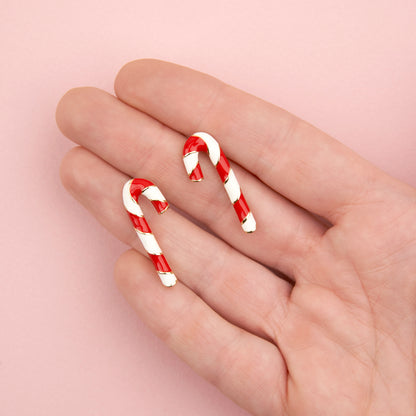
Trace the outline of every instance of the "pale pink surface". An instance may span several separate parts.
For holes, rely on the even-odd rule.
[[[112,81],[118,69],[127,61],[143,57],[166,59],[210,73],[292,111],[331,134],[391,174],[416,186],[416,4],[414,0],[344,1],[332,0],[260,1],[142,1],[122,0],[117,2],[90,0],[61,2],[44,0],[24,2],[4,0],[0,4],[1,86],[0,112],[1,152],[1,202],[0,373],[0,414],[4,416],[101,415],[222,415],[233,416],[246,414],[193,373],[140,323],[117,291],[112,279],[113,262],[125,247],[116,241],[64,192],[58,178],[59,161],[71,144],[63,138],[55,126],[54,109],[61,95],[72,86],[91,85],[112,91]]]

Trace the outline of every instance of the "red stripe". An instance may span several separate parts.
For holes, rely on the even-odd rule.
[[[216,167],[218,173],[223,183],[224,183],[226,179],[228,176],[230,170],[230,166],[228,161],[222,150],[220,148],[220,157],[219,162]]]
[[[191,173],[190,172],[189,178],[193,181],[199,181],[203,179],[203,174],[199,162]]]
[[[137,201],[142,192],[145,188],[150,186],[154,186],[155,185],[151,182],[145,179],[139,178],[134,178],[130,186],[130,192],[133,198]]]
[[[147,222],[144,217],[140,217],[132,214],[128,212],[128,214],[135,228],[144,233],[151,233],[151,230]]]
[[[250,211],[250,210],[246,201],[243,195],[244,194],[241,194],[239,199],[233,204],[235,210],[240,221],[241,222],[243,221]]]
[[[208,148],[206,144],[200,137],[196,136],[190,136],[187,140],[184,146],[183,151],[183,156],[191,152],[199,152],[201,151],[208,152]]]
[[[155,201],[151,201],[151,202],[159,214],[165,211],[169,206],[169,205],[167,201],[163,201],[153,200]]]
[[[149,254],[148,252],[149,257],[152,261],[157,271],[162,272],[171,272],[171,269],[168,263],[163,254],[159,255]]]

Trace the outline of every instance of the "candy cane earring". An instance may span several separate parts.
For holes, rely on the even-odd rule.
[[[203,176],[198,159],[198,155],[200,151],[207,152],[211,161],[216,168],[219,175],[224,185],[226,191],[240,221],[242,227],[245,232],[250,233],[256,231],[256,222],[241,191],[241,189],[236,177],[218,143],[211,135],[203,132],[198,132],[189,137],[184,146],[183,153],[183,159],[185,167],[191,181],[201,181]]]
[[[149,199],[159,214],[163,213],[168,209],[169,205],[160,190],[151,182],[145,179],[136,178],[126,182],[123,188],[123,202],[132,222],[136,232],[144,248],[152,261],[163,284],[168,287],[175,285],[177,280],[162,252],[150,228],[138,203],[138,199],[142,194]]]

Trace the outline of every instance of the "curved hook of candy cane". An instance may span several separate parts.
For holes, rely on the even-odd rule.
[[[226,191],[240,221],[242,227],[245,232],[250,233],[256,231],[256,222],[241,191],[240,186],[235,176],[233,169],[231,168],[227,159],[216,140],[212,136],[207,133],[202,132],[198,132],[190,136],[184,145],[183,154],[183,159],[185,167],[191,181],[201,181],[203,177],[202,171],[199,163],[198,156],[200,151],[207,152],[212,163],[216,168],[219,175],[224,185]]]
[[[161,214],[167,210],[169,205],[165,198],[158,188],[151,182],[145,179],[135,178],[126,182],[123,188],[123,202],[126,210],[133,224],[135,230],[144,248],[152,261],[161,280],[164,286],[170,287],[175,285],[177,280],[162,252],[146,220],[138,202],[138,199],[142,194],[150,200],[157,212]]]

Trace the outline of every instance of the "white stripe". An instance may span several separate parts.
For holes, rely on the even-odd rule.
[[[123,202],[125,207],[128,212],[132,214],[137,216],[142,217],[144,216],[142,211],[137,201],[135,201],[131,195],[130,191],[130,187],[133,180],[128,180],[125,184],[123,188]]]
[[[171,272],[169,273],[157,272],[164,286],[169,287],[170,287],[175,285],[177,281],[176,277],[173,272],[172,274]]]
[[[251,212],[248,213],[248,214],[241,224],[242,227],[245,232],[250,233],[255,231],[256,229],[256,222]]]
[[[228,177],[225,183],[224,184],[225,189],[232,203],[236,202],[240,197],[241,193],[241,190],[238,182],[232,169],[230,169]]]
[[[220,157],[220,147],[218,143],[212,136],[207,133],[203,132],[198,132],[194,134],[193,135],[193,136],[197,136],[201,138],[207,145],[210,159],[214,166],[215,166],[219,163]]]
[[[152,201],[166,201],[165,197],[163,195],[159,189],[158,187],[153,185],[148,187],[143,190],[142,194]]]
[[[142,233],[137,230],[136,231],[136,232],[143,245],[144,249],[150,254],[156,255],[160,255],[162,252],[153,234],[149,233]]]
[[[198,163],[198,152],[191,152],[184,156],[183,160],[188,175],[190,175],[196,167]]]

